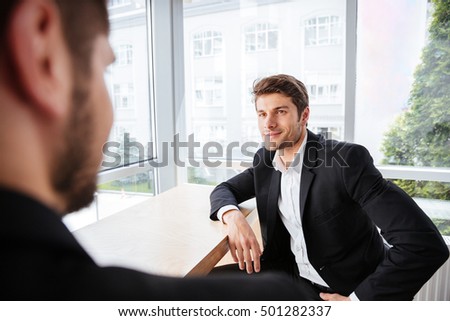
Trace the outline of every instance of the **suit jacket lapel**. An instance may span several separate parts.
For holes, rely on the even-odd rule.
[[[304,157],[301,177],[300,196],[300,210],[301,220],[303,220],[306,201],[311,185],[314,179],[315,175],[312,169],[316,166],[318,145],[319,138],[315,135],[312,132],[308,131],[308,140],[305,147],[305,153]]]

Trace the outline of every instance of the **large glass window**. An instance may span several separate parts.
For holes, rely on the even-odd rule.
[[[400,186],[411,195],[440,228],[443,234],[450,235],[450,119],[449,115],[450,95],[450,79],[448,75],[448,66],[450,62],[450,49],[448,17],[448,3],[437,0],[438,8],[426,0],[381,0],[376,2],[366,1],[358,1],[358,42],[355,124],[355,141],[364,145],[370,150],[376,164]]]
[[[204,146],[220,144],[220,149],[215,148],[214,159],[227,159],[226,163],[248,161],[260,142],[255,110],[251,94],[253,82],[259,78],[278,73],[286,73],[291,74],[304,81],[314,93],[311,102],[311,118],[309,124],[311,129],[326,128],[336,139],[343,139],[344,118],[345,54],[343,26],[346,18],[345,0],[251,1],[238,0],[226,1],[184,1],[185,67],[185,94],[187,135],[193,134],[199,144],[194,155],[199,156],[200,166],[205,165],[204,158],[209,155],[204,153]],[[221,30],[221,41],[227,44],[227,48],[220,56],[213,59],[196,59],[204,45],[199,44],[192,49],[191,35],[205,36],[197,33],[199,26],[211,26],[215,26],[215,30]],[[203,182],[214,185],[230,175],[235,175],[238,169],[228,170],[221,168],[190,168],[187,177],[189,182]],[[314,24],[316,41],[321,44],[334,44],[334,46],[307,46],[309,41],[302,36],[306,32],[305,28]]]
[[[109,87],[115,112],[113,129],[110,134],[109,141],[104,148],[105,159],[102,170],[108,170],[114,167],[131,165],[127,161],[143,161],[152,157],[152,148],[149,148],[149,142],[152,142],[152,135],[150,103],[149,64],[146,1],[140,0],[110,2],[109,11],[111,27],[110,42],[115,52],[116,61],[109,69],[105,77],[107,83]],[[127,157],[127,153],[139,154],[139,158]],[[125,6],[116,7],[120,4]]]
[[[110,66],[105,76],[105,81],[109,90],[114,111],[114,123],[108,141],[103,150],[104,158],[99,175],[99,182],[98,191],[94,202],[90,207],[72,215],[68,215],[64,220],[71,230],[76,229],[124,209],[145,199],[154,193],[155,189],[154,169],[144,166],[139,166],[153,157],[152,135],[150,78],[149,59],[149,43],[147,19],[147,0],[110,0],[109,5],[109,14],[111,26],[110,41],[116,57],[116,62]]]
[[[220,168],[188,168],[188,181],[215,184],[244,168],[235,165],[250,155],[251,148],[240,149],[245,142],[260,142],[250,93],[253,81],[261,77],[278,73],[291,74],[304,82],[309,90],[311,113],[308,129],[338,140],[347,139],[366,146],[372,155],[376,165],[387,179],[393,180],[410,194],[439,227],[443,234],[450,235],[450,129],[448,112],[450,85],[447,69],[450,59],[448,19],[444,4],[437,7],[429,0],[402,0],[358,1],[354,11],[347,11],[352,1],[311,0],[285,1],[201,1],[184,2],[184,30],[187,35],[199,25],[213,24],[223,31],[223,41],[227,43],[227,50],[221,59],[194,64],[192,53],[185,52],[187,132],[197,135],[198,128],[196,124],[201,117],[203,123],[220,124],[225,127],[223,149],[233,151],[222,155],[228,161]],[[191,111],[195,105],[193,97],[196,93],[190,84],[198,77],[214,77],[219,70],[222,74],[224,82],[223,108],[210,113],[199,114]],[[234,167],[230,166],[229,155],[233,160]],[[352,49],[352,43],[356,43],[356,50]]]

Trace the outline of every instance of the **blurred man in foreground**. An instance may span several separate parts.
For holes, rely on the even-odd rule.
[[[2,0],[0,7],[0,152],[0,204],[1,216],[0,239],[1,243],[0,290],[2,300],[110,300],[293,300],[302,298],[299,290],[286,279],[276,276],[265,277],[258,280],[247,280],[240,278],[179,279],[153,276],[117,267],[101,268],[96,265],[61,222],[61,217],[66,213],[78,210],[91,202],[96,188],[96,174],[102,158],[101,148],[108,136],[112,122],[112,109],[103,77],[105,69],[115,59],[108,41],[109,24],[105,0]]]

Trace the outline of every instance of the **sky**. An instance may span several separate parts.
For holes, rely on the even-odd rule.
[[[426,20],[427,0],[360,0],[358,4],[357,71],[356,100],[355,133],[355,142],[365,145],[374,157],[376,163],[380,163],[382,156],[380,149],[383,134],[401,111],[408,107],[408,98],[414,78],[413,74],[420,61],[421,52],[426,40]]]

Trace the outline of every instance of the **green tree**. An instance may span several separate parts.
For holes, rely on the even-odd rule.
[[[409,108],[398,117],[390,129],[385,135],[382,146],[385,157],[383,161],[384,164],[437,167],[450,167],[450,32],[450,0],[432,0],[434,10],[429,30],[428,44],[423,48],[422,61],[417,67],[409,101]],[[450,200],[450,184],[426,181],[395,181],[412,196],[433,198]]]

